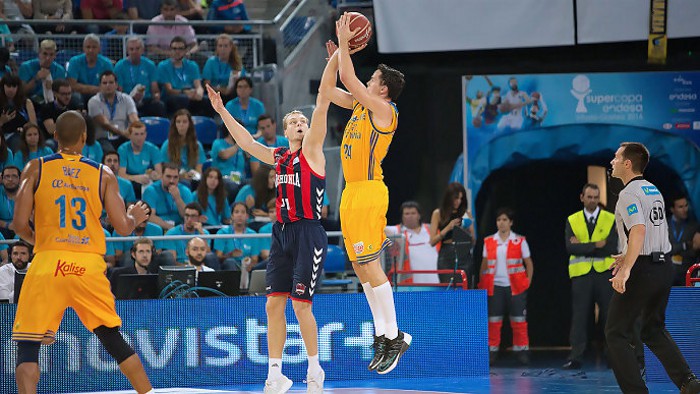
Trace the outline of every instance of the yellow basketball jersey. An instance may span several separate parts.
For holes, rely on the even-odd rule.
[[[398,109],[394,103],[390,102],[392,108],[393,118],[390,126],[384,129],[380,129],[374,125],[370,116],[370,111],[358,102],[354,100],[352,115],[346,126],[342,140],[341,161],[346,182],[373,180],[383,180],[383,175],[381,167],[381,163],[386,155],[398,123]]]
[[[39,158],[39,178],[34,197],[35,253],[50,250],[63,250],[104,255],[106,247],[104,231],[99,219],[103,208],[101,189],[102,165],[84,157],[59,153]]]

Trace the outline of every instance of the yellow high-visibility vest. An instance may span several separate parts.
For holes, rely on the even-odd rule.
[[[614,214],[601,209],[592,235],[589,239],[588,229],[585,215],[583,211],[579,211],[569,216],[568,220],[575,236],[582,243],[596,242],[607,239],[613,227],[615,220]],[[568,268],[570,278],[585,275],[593,268],[599,273],[604,272],[609,269],[614,260],[611,256],[603,258],[582,256],[571,255]]]

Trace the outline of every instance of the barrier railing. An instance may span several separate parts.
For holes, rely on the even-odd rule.
[[[466,273],[464,270],[439,269],[437,270],[398,270],[394,271],[392,268],[387,275],[392,286],[424,287],[447,287],[455,285],[455,288],[460,287],[464,290],[468,289]],[[460,275],[462,279],[461,283],[453,284],[455,283],[392,283],[393,274],[453,274],[455,272]]]

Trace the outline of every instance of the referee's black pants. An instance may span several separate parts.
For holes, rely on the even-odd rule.
[[[631,270],[624,294],[614,293],[610,303],[608,317],[605,329],[606,339],[609,350],[609,360],[617,381],[623,393],[649,393],[642,378],[633,346],[635,321],[641,314],[641,339],[662,363],[667,373],[679,389],[692,373],[685,359],[671,336],[665,327],[665,314],[674,273],[671,262],[659,263],[651,263],[650,259],[641,255]]]

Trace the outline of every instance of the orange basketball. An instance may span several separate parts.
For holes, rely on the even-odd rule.
[[[372,34],[372,29],[370,21],[362,14],[357,12],[349,12],[350,18],[350,30],[353,31],[359,28],[355,35],[349,42],[349,47],[352,49],[359,47],[369,42],[371,38]]]

